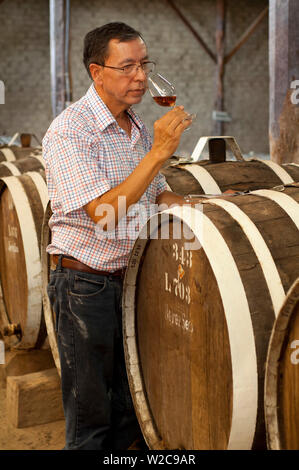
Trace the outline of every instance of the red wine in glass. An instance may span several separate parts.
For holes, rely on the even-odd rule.
[[[175,86],[159,73],[150,73],[147,78],[148,88],[152,97],[157,104],[164,107],[173,107],[176,102],[176,95]],[[196,118],[196,114],[189,114],[186,119],[192,121]]]
[[[166,107],[171,107],[175,105],[176,100],[176,96],[153,96],[154,101],[155,101],[158,105]]]
[[[171,107],[175,105],[176,99],[175,87],[164,77],[158,73],[151,73],[148,77],[148,88],[152,97],[157,104],[164,107]]]

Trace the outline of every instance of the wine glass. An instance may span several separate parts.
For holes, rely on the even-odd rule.
[[[156,103],[161,106],[166,107],[174,107],[176,100],[176,95],[175,86],[159,73],[153,73],[153,72],[148,75],[147,79],[149,92]],[[196,114],[189,114],[184,120],[188,120],[192,121],[196,118]]]
[[[176,101],[176,97],[175,86],[170,83],[165,77],[158,73],[151,73],[148,77],[148,88],[152,97],[158,105],[165,107],[173,107]]]

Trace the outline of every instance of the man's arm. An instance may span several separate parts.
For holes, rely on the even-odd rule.
[[[125,198],[126,212],[131,205],[137,203],[149,185],[158,173],[164,163],[175,151],[179,143],[183,131],[190,125],[190,121],[186,120],[187,115],[181,106],[174,108],[154,123],[154,140],[152,148],[145,156],[132,173],[119,185],[93,200],[84,206],[84,209],[94,222],[100,225],[103,230],[107,230],[110,223],[117,225],[120,219],[124,214],[118,214],[118,198],[121,196]],[[105,210],[104,204],[112,208],[113,218],[111,221],[109,214]]]

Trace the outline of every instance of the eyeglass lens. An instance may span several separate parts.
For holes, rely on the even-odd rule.
[[[153,71],[154,67],[154,63],[150,62],[146,62],[144,63],[139,65],[135,64],[131,64],[124,67],[124,71],[127,75],[128,74],[135,72],[137,72],[140,66],[146,74],[147,74]]]

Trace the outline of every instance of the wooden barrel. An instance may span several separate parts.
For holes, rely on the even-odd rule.
[[[273,328],[268,351],[266,370],[265,393],[265,412],[268,446],[270,449],[277,450],[283,449],[290,450],[299,450],[299,277],[294,283],[290,289],[283,305],[277,317]]]
[[[29,156],[40,155],[42,154],[42,151],[41,147],[21,147],[14,145],[10,146],[0,146],[0,163],[4,161],[6,161],[11,162],[16,160],[25,158]]]
[[[42,273],[42,283],[43,309],[49,342],[56,367],[60,376],[61,371],[59,355],[57,343],[57,338],[55,328],[56,319],[55,318],[55,314],[51,306],[47,292],[47,286],[49,281],[50,269],[50,257],[46,250],[51,241],[51,232],[49,228],[49,221],[52,214],[50,202],[48,202],[45,212],[44,217],[42,228],[41,243],[41,251]]]
[[[139,422],[148,445],[152,449],[266,449],[266,435],[264,413],[264,379],[267,348],[273,324],[289,288],[299,274],[299,187],[293,186],[280,191],[259,190],[243,195],[204,199],[194,207],[179,206],[151,217],[134,244],[124,283],[123,305],[125,357],[131,392]]]
[[[31,172],[18,176],[12,176],[0,178],[0,275],[2,298],[0,304],[0,314],[2,334],[5,338],[14,335],[14,346],[21,349],[28,349],[42,345],[46,335],[46,330],[42,312],[42,285],[40,252],[41,230],[44,212],[48,199],[46,183],[40,172]]]
[[[0,177],[11,176],[18,176],[24,173],[31,171],[35,171],[44,170],[44,163],[41,155],[34,155],[36,156],[31,156],[21,159],[13,161],[4,161],[0,163]]]
[[[293,164],[280,165],[269,160],[265,160],[251,159],[252,160],[234,161],[228,161],[221,163],[212,163],[208,160],[203,160],[196,163],[172,163],[161,170],[167,181],[168,189],[182,195],[195,194],[220,194],[229,189],[237,191],[250,191],[263,188],[268,189],[272,188],[278,185],[284,185],[299,181],[299,165]]]

